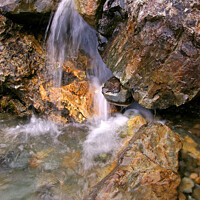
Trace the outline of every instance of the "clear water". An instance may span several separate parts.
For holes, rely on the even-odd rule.
[[[155,120],[151,112],[143,108],[137,104],[133,104],[129,109],[125,111],[123,115],[118,113],[106,120],[100,120],[98,124],[94,121],[89,121],[84,124],[77,124],[57,125],[43,118],[38,118],[34,116],[26,120],[20,120],[7,114],[0,114],[0,200],[81,200],[89,192],[91,188],[105,176],[110,166],[116,158],[117,151],[119,151],[124,139],[120,137],[121,132],[126,130],[126,123],[129,117],[140,114],[144,116],[149,121]],[[186,120],[183,124],[187,124],[193,128],[195,120],[190,121]],[[184,128],[185,132],[188,129]]]
[[[119,137],[119,128],[125,125],[128,118],[120,114],[110,118],[108,121],[101,121],[98,125],[90,121],[86,125],[75,124],[71,124],[59,126],[45,119],[33,117],[27,120],[19,120],[6,114],[0,114],[0,200],[35,200],[40,199],[45,200],[49,199],[56,200],[73,200],[82,199],[88,193],[90,188],[103,178],[107,168],[113,161],[117,150],[123,140]]]

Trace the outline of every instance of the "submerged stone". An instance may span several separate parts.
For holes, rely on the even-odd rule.
[[[37,167],[42,163],[43,163],[45,159],[49,154],[55,150],[56,149],[52,148],[50,149],[49,149],[38,152],[34,155],[32,157],[29,162],[29,165],[32,167]]]
[[[195,188],[192,194],[192,195],[195,199],[196,200],[200,200],[200,188]]]
[[[125,149],[119,154],[118,159],[113,170],[93,188],[90,194],[86,199],[109,199],[107,200],[116,199],[125,199],[127,200],[132,199],[136,200],[147,199],[173,200],[176,199],[178,194],[177,189],[180,183],[180,178],[177,172],[178,168],[178,153],[182,146],[179,136],[166,126],[157,123],[144,126],[134,135],[127,145]]]
[[[199,160],[200,162],[200,145],[195,140],[194,142],[194,139],[188,135],[189,136],[185,136],[183,142],[183,149],[182,147],[183,152],[188,154],[195,159]]]

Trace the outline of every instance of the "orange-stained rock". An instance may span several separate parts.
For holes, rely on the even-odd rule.
[[[134,135],[127,145],[124,151],[119,154],[116,166],[104,179],[94,186],[89,196],[84,199],[91,200],[113,200],[111,199],[119,200],[123,199],[130,200],[132,199],[137,200],[172,200],[177,199],[178,195],[177,188],[180,183],[180,177],[177,172],[178,170],[178,153],[181,148],[182,144],[179,136],[166,126],[156,123],[154,124],[146,125],[140,128],[138,132]]]
[[[40,90],[42,98],[56,105],[57,106],[59,110],[66,109],[69,111],[69,116],[76,120],[76,121],[81,122],[85,120],[86,118],[90,118],[92,115],[92,105],[93,103],[92,96],[89,91],[89,85],[87,81],[79,81],[77,80],[68,85],[63,86],[60,88],[52,87],[48,88],[48,91],[44,91],[44,87],[42,86],[41,85]]]
[[[69,123],[68,122],[68,118],[67,120],[66,118],[61,116],[58,111],[58,114],[55,113],[57,112],[53,113],[55,112],[51,112],[47,117],[48,120],[52,120],[51,121],[56,123],[57,124],[62,124],[60,125],[65,124]]]
[[[183,142],[183,152],[186,152],[187,153],[194,158],[200,161],[200,154],[198,142],[197,144],[191,137],[187,136],[185,136]]]
[[[129,127],[128,131],[131,135],[131,132],[135,132],[143,125],[147,123],[145,119],[140,115],[136,116],[127,121],[128,129]]]
[[[66,61],[65,65],[63,66],[63,70],[69,74],[71,73],[75,76],[80,80],[84,80],[86,77],[86,72],[82,70],[79,70],[76,68],[74,63],[70,61]]]
[[[32,156],[31,160],[29,161],[29,165],[32,167],[37,167],[42,163],[43,163],[45,158],[52,152],[54,151],[54,148],[49,149],[45,150],[44,150],[36,153],[36,154]]]
[[[111,70],[114,76],[120,80],[121,84],[134,91],[133,97],[141,106],[151,109],[164,109],[173,105],[180,106],[198,95],[200,91],[200,65],[199,61],[200,49],[200,39],[199,18],[200,12],[199,8],[200,2],[195,0],[187,1],[180,1],[178,2],[170,0],[161,0],[123,1],[123,5],[112,7],[113,2],[122,2],[116,0],[114,1],[108,0],[108,8],[105,12],[105,16],[101,20],[102,24],[99,31],[101,33],[103,28],[103,35],[107,34],[111,39],[106,45],[105,51],[103,53],[104,61]],[[129,18],[116,27],[119,18],[116,11],[121,12],[124,7]],[[114,27],[110,32],[110,26]]]
[[[124,138],[128,137],[128,136],[132,136],[136,133],[141,126],[147,123],[145,119],[140,115],[138,115],[133,117],[127,121],[127,131],[123,131],[125,130],[123,128],[122,131],[120,133],[120,137]],[[126,142],[130,140],[130,138],[130,137],[129,138],[129,139],[126,140],[124,144],[126,144]]]
[[[186,200],[186,196],[181,192],[179,192],[179,195],[178,200]]]
[[[200,184],[200,177],[197,177],[195,180],[196,183],[199,184]]]
[[[74,153],[70,153],[65,156],[62,161],[62,166],[66,168],[75,168],[78,164],[80,160],[81,156],[81,153],[80,152],[76,152]]]
[[[81,0],[75,0],[76,6],[78,11],[86,21],[90,24],[94,26],[95,24],[95,17],[97,13],[98,5],[99,7],[100,1],[98,0],[87,0],[89,1]]]

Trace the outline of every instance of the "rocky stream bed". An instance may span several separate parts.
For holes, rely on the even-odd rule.
[[[53,41],[58,50],[63,45],[68,52],[75,41],[68,36],[71,30],[80,44],[74,56],[65,55],[61,64],[56,61],[54,68],[58,69],[62,65],[62,73],[60,77],[60,85],[55,85],[55,79],[49,56],[48,43],[52,31],[53,17],[62,2],[69,6],[74,1],[68,0],[0,0],[0,183],[0,200],[77,200],[81,199],[100,200],[176,200],[200,200],[200,96],[200,4],[198,0],[186,0],[182,1],[166,0],[91,0],[87,1],[75,0],[74,5],[75,9],[62,10],[71,19],[65,19],[62,29],[64,37]],[[104,67],[101,57],[112,73],[112,77],[103,83],[102,90],[96,87],[90,75],[95,71],[94,61],[101,65],[97,71]],[[109,117],[105,120],[96,120],[98,111],[94,97],[97,92],[102,93],[109,103],[107,107]],[[77,28],[83,28],[83,32],[87,37],[82,37]],[[82,22],[82,17],[88,24]],[[71,25],[77,23],[79,27]],[[61,14],[58,19],[63,19]],[[90,48],[91,44],[95,49]],[[93,58],[98,55],[98,59]]]

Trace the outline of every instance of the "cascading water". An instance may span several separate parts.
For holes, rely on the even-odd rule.
[[[92,65],[92,69],[88,70],[87,74],[88,78],[92,84],[95,89],[94,94],[94,107],[97,114],[97,119],[102,119],[106,120],[108,117],[108,105],[104,97],[101,92],[101,86],[106,80],[112,76],[111,72],[106,66],[103,62],[97,50],[98,44],[96,32],[92,27],[87,24],[76,10],[75,5],[73,0],[62,0],[58,7],[53,19],[51,26],[50,33],[47,46],[49,61],[49,70],[53,77],[57,87],[61,87],[62,78],[63,74],[63,65],[67,59],[70,59],[70,57],[77,57],[80,49],[81,49],[89,55],[90,59],[90,64]]]

